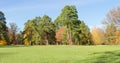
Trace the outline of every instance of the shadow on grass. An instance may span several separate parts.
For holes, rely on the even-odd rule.
[[[89,59],[82,60],[81,62],[86,63],[120,63],[120,50],[116,50],[118,51],[112,51],[102,52],[94,53],[90,55],[92,57],[89,57]]]
[[[97,57],[95,62],[93,63],[120,63],[120,51],[107,51],[109,52],[99,53],[97,54],[102,54],[98,57]]]

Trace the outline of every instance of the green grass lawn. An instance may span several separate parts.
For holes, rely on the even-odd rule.
[[[0,47],[0,63],[120,63],[120,46],[25,46],[27,47],[19,46],[20,47],[16,46],[17,47],[13,46],[6,46],[4,47]]]

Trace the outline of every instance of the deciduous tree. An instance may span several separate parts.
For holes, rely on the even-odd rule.
[[[18,28],[16,24],[14,23],[10,23],[10,28],[12,32],[11,36],[12,34],[11,44],[18,44],[16,38],[16,34],[18,30]]]
[[[52,38],[55,38],[55,33],[53,28],[54,24],[51,22],[51,18],[49,16],[45,15],[42,17],[41,24],[41,28],[44,35],[45,36],[43,36],[46,42],[46,45],[50,44],[49,43],[49,39],[52,35],[53,33],[54,37]]]
[[[110,23],[112,24],[107,25],[107,27],[105,31],[105,40],[106,44],[115,44],[116,40],[115,37],[116,39],[116,30],[117,30],[114,24],[115,23]]]
[[[111,9],[107,14],[105,18],[102,22],[104,24],[109,24],[114,23],[115,26],[119,26],[120,24],[120,7],[116,7],[116,8]]]
[[[116,35],[114,36],[116,36],[116,40],[115,44],[118,45],[120,44],[120,31],[119,27],[116,31]]]
[[[93,44],[95,45],[99,45],[104,44],[104,37],[105,39],[104,35],[104,31],[101,29],[97,27],[94,27],[91,32],[92,36]]]

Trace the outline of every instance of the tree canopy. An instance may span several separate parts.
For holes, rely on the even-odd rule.
[[[4,44],[13,45],[47,45],[56,45],[54,44],[61,45],[101,45],[105,44],[109,45],[114,44],[120,44],[120,36],[119,38],[120,29],[119,24],[120,24],[119,20],[120,22],[119,16],[120,18],[120,11],[119,13],[120,7],[117,7],[109,11],[105,18],[102,22],[105,25],[104,28],[94,27],[93,29],[89,29],[89,28],[83,20],[78,19],[78,13],[77,8],[73,5],[66,5],[61,11],[61,12],[53,22],[51,18],[51,17],[47,15],[43,15],[42,17],[38,16],[28,20],[27,21],[24,25],[24,30],[19,32],[17,24],[13,23],[10,23],[10,27],[7,27],[6,24],[7,23],[6,20],[4,13],[0,11],[0,45],[2,41]]]

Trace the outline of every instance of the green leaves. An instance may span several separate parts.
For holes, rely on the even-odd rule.
[[[41,22],[42,30],[47,33],[48,32],[50,31],[51,23],[51,18],[49,16],[45,15],[42,17],[42,18]]]
[[[42,17],[41,24],[42,27],[41,28],[43,32],[44,36],[43,36],[46,41],[46,45],[48,45],[50,37],[51,39],[55,40],[55,31],[53,27],[53,23],[51,22],[51,18],[49,16],[45,15]],[[52,41],[54,42],[56,41]],[[53,34],[53,35],[52,36],[52,34]],[[51,38],[51,37],[52,37],[53,38]]]
[[[63,37],[62,42],[66,43],[64,42],[67,41],[68,41],[68,44],[72,43],[75,44],[88,44],[90,41],[90,31],[87,25],[82,21],[78,20],[78,16],[76,7],[75,6],[71,6],[67,5],[68,6],[65,6],[62,10],[61,14],[59,15],[55,21],[55,23],[57,27],[57,29],[59,29],[64,26],[65,27],[66,27],[63,35],[64,39]]]
[[[42,17],[37,17],[31,20],[28,20],[28,21],[25,25],[24,31],[25,29],[25,35],[28,35],[26,37],[28,38],[26,38],[30,44],[33,44],[31,43],[39,45],[40,44],[50,44],[48,43],[53,44],[54,41],[55,43],[55,31],[54,24],[52,22],[50,17],[46,15],[45,15],[41,18]]]
[[[51,44],[55,44],[56,42],[55,36],[58,29],[62,28],[60,27],[65,27],[65,29],[62,33],[60,32],[62,35],[61,37],[63,38],[59,40],[63,43],[61,44],[70,44],[68,45],[77,44],[88,44],[90,35],[90,31],[86,24],[82,21],[81,22],[78,18],[78,16],[77,12],[78,14],[76,7],[72,5],[66,5],[61,11],[61,13],[57,18],[54,23],[53,21],[52,23],[52,19],[49,16],[45,15],[41,18],[42,17],[36,17],[33,19],[29,20],[25,23],[24,32],[24,38],[25,44],[34,45],[38,44],[37,45],[43,44],[41,45],[45,44],[43,45],[47,44],[45,45]],[[0,34],[0,39],[4,38],[1,35],[7,35],[7,32],[3,32],[3,31],[7,31],[6,23],[5,20],[4,15],[1,11],[0,14],[0,30],[1,28],[0,32],[1,32]],[[16,25],[14,27],[13,24],[11,24],[11,28],[14,32],[18,31],[15,29],[17,28]],[[17,36],[21,38],[22,34],[21,36],[19,35]],[[19,40],[21,41],[20,38]]]
[[[5,20],[4,13],[0,11],[0,21],[4,21],[5,23]]]

